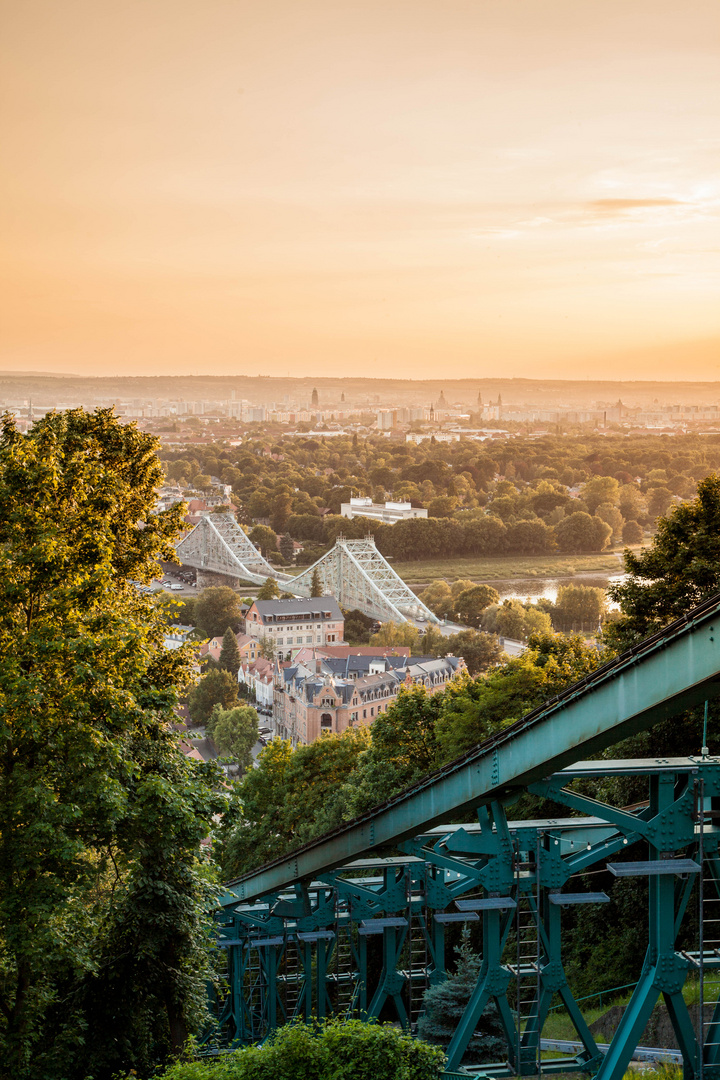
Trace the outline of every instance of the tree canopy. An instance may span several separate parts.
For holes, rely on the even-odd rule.
[[[619,650],[627,648],[665,626],[720,590],[720,475],[713,474],[700,481],[695,499],[674,506],[668,515],[657,520],[657,532],[650,547],[637,553],[626,549],[624,556],[626,579],[609,587],[609,594],[620,606],[623,618],[607,628],[607,640]]]
[[[238,632],[242,620],[240,607],[241,601],[237,592],[232,588],[225,586],[205,588],[195,599],[194,612],[196,630],[202,638],[221,637],[229,627]]]
[[[197,864],[200,842],[225,802],[215,768],[186,759],[171,730],[178,689],[190,678],[189,651],[164,649],[165,623],[159,610],[133,585],[156,576],[158,559],[171,560],[184,506],[154,515],[155,489],[162,480],[155,439],[117,421],[110,410],[48,414],[23,436],[6,415],[0,435],[0,778],[0,938],[0,1059],[7,1074],[21,1080],[42,1076],[107,1077],[121,1067],[147,1070],[180,1044],[201,1017],[208,966],[202,917],[209,894]]]

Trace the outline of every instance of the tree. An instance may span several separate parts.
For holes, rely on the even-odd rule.
[[[444,639],[445,645],[445,652],[463,658],[471,676],[475,676],[487,670],[499,662],[504,654],[497,635],[471,629],[463,631]]]
[[[408,646],[412,649],[417,646],[419,639],[419,633],[416,627],[409,623],[399,624],[388,622],[383,624],[377,632],[370,637],[370,645],[395,646]]]
[[[478,628],[481,622],[482,611],[490,605],[499,602],[499,595],[495,589],[485,584],[480,584],[464,591],[458,596],[455,605],[455,612],[460,621],[471,627]]]
[[[626,520],[623,526],[622,533],[622,537],[623,543],[627,544],[636,545],[642,543],[644,535],[641,525],[635,520]]]
[[[250,770],[237,788],[233,811],[223,824],[223,870],[226,875],[236,876],[325,832],[340,820],[336,804],[338,793],[355,769],[360,755],[369,747],[370,733],[367,726],[361,725],[340,734],[324,734],[313,743],[292,749],[289,741],[274,739],[259,755],[257,768]]]
[[[276,651],[275,647],[275,643],[272,637],[264,633],[259,640],[259,648],[260,654],[263,658],[271,661],[274,660]]]
[[[369,641],[370,631],[374,624],[374,620],[358,609],[353,609],[345,612],[345,625],[344,632],[345,640],[352,644],[365,644]]]
[[[133,1067],[148,1074],[173,1047],[178,1050],[201,1013],[208,968],[203,909],[211,897],[196,868],[201,840],[226,800],[214,791],[217,770],[184,757],[171,730],[178,687],[190,677],[190,651],[164,649],[165,622],[150,599],[139,594],[133,583],[153,580],[158,560],[172,560],[184,505],[154,515],[157,485],[163,480],[156,439],[118,421],[110,410],[48,414],[23,436],[6,415],[0,435],[0,699],[3,721],[0,731],[0,936],[2,940],[0,994],[0,1056],[5,1074],[14,1078],[106,1076]]]
[[[250,532],[248,537],[250,541],[255,547],[259,549],[264,558],[272,556],[278,549],[278,537],[274,530],[267,526],[263,525],[256,525]]]
[[[592,515],[601,504],[617,505],[620,491],[620,485],[617,479],[611,476],[595,476],[584,485],[581,492],[581,497]]]
[[[228,672],[236,679],[240,665],[241,659],[236,636],[231,627],[228,627],[223,636],[222,646],[219,661],[219,667]]]
[[[213,717],[213,729],[212,738],[219,752],[233,757],[243,774],[252,765],[252,749],[258,739],[258,714],[252,706],[245,705],[226,710],[216,707]]]
[[[430,987],[425,993],[423,1001],[424,1010],[418,1022],[418,1035],[421,1040],[447,1048],[464,1013],[466,1007],[476,987],[482,960],[471,948],[469,931],[465,927],[457,953],[456,971],[443,981]],[[497,1009],[494,1004],[486,1007],[481,1016],[463,1057],[462,1062],[488,1062],[502,1059],[506,1052],[504,1033]]]
[[[424,687],[414,687],[408,690],[402,689],[386,711],[378,715],[370,728],[371,746],[359,761],[358,767],[338,797],[343,819],[349,820],[391,798],[435,768],[437,752],[435,726],[442,710],[443,690],[430,695]]]
[[[612,528],[612,536],[613,542],[617,542],[621,539],[624,520],[619,510],[613,505],[609,503],[602,503],[597,508],[595,512],[596,516],[607,523]]]
[[[665,486],[657,486],[649,490],[648,497],[648,512],[651,517],[657,517],[666,513],[673,501],[673,493]]]
[[[447,582],[443,580],[435,581],[425,589],[421,596],[424,603],[428,607],[441,618],[447,618],[453,614],[454,610],[454,602],[450,587]]]
[[[607,629],[607,641],[620,650],[627,648],[662,628],[720,590],[720,475],[711,474],[699,483],[696,499],[674,506],[668,515],[657,520],[657,532],[650,547],[636,553],[626,550],[623,558],[627,580],[610,586],[608,595],[620,605],[622,618]]]
[[[579,511],[566,517],[555,526],[555,533],[559,551],[582,553],[604,550],[612,533],[612,527],[599,518],[583,512]]]
[[[456,757],[594,670],[604,662],[603,654],[596,649],[585,645],[581,638],[554,634],[539,634],[531,636],[525,653],[493,669],[482,679],[451,683],[444,692],[443,711],[436,724],[436,736],[440,763]]]
[[[557,601],[551,614],[553,624],[557,629],[565,631],[587,630],[596,631],[607,609],[606,598],[604,589],[581,586],[567,585],[559,587]]]
[[[229,627],[237,632],[240,628],[242,621],[240,606],[240,597],[232,588],[225,586],[204,589],[197,597],[195,601],[195,624],[198,634],[203,638],[218,637],[224,634]]]
[[[292,536],[288,533],[284,533],[280,538],[279,543],[279,549],[282,556],[286,559],[288,563],[291,563],[294,557],[294,544]]]
[[[267,577],[257,594],[257,600],[268,600],[280,597],[280,590],[276,579],[272,577]]]
[[[231,708],[237,700],[237,679],[228,672],[219,668],[213,668],[206,673],[188,695],[188,706],[190,717],[193,723],[199,725],[205,724],[209,719],[214,706],[218,704],[225,708]]]
[[[316,566],[312,573],[311,580],[311,587],[310,594],[311,598],[321,597],[323,594],[323,588],[319,572]]]

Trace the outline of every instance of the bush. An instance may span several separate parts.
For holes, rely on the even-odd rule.
[[[393,1025],[352,1021],[333,1020],[315,1030],[301,1023],[289,1024],[279,1029],[263,1044],[232,1052],[213,1061],[189,1060],[176,1063],[158,1076],[157,1080],[309,1080],[390,1080],[437,1080],[442,1074],[445,1059],[442,1051],[399,1031]]]

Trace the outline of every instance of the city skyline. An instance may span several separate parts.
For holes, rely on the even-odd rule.
[[[131,2],[119,8],[74,1],[33,0],[5,13],[3,38],[5,167],[2,182],[4,316],[0,368],[90,375],[202,373],[327,376],[349,368],[367,376],[509,378],[720,379],[719,233],[720,8],[706,0],[679,7],[664,0],[578,4],[569,0],[432,4],[429,0],[323,4],[272,0],[261,9],[228,0]]]

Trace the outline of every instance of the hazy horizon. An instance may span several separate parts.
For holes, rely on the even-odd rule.
[[[284,377],[508,378],[680,381],[720,379],[720,7],[716,2],[529,0],[513,5],[504,0],[318,2],[271,0],[261,7],[236,0],[128,0],[122,7],[81,0],[32,0],[5,10],[2,39],[4,93],[0,116],[5,151],[0,206],[4,306],[0,368],[77,375],[261,375]]]

